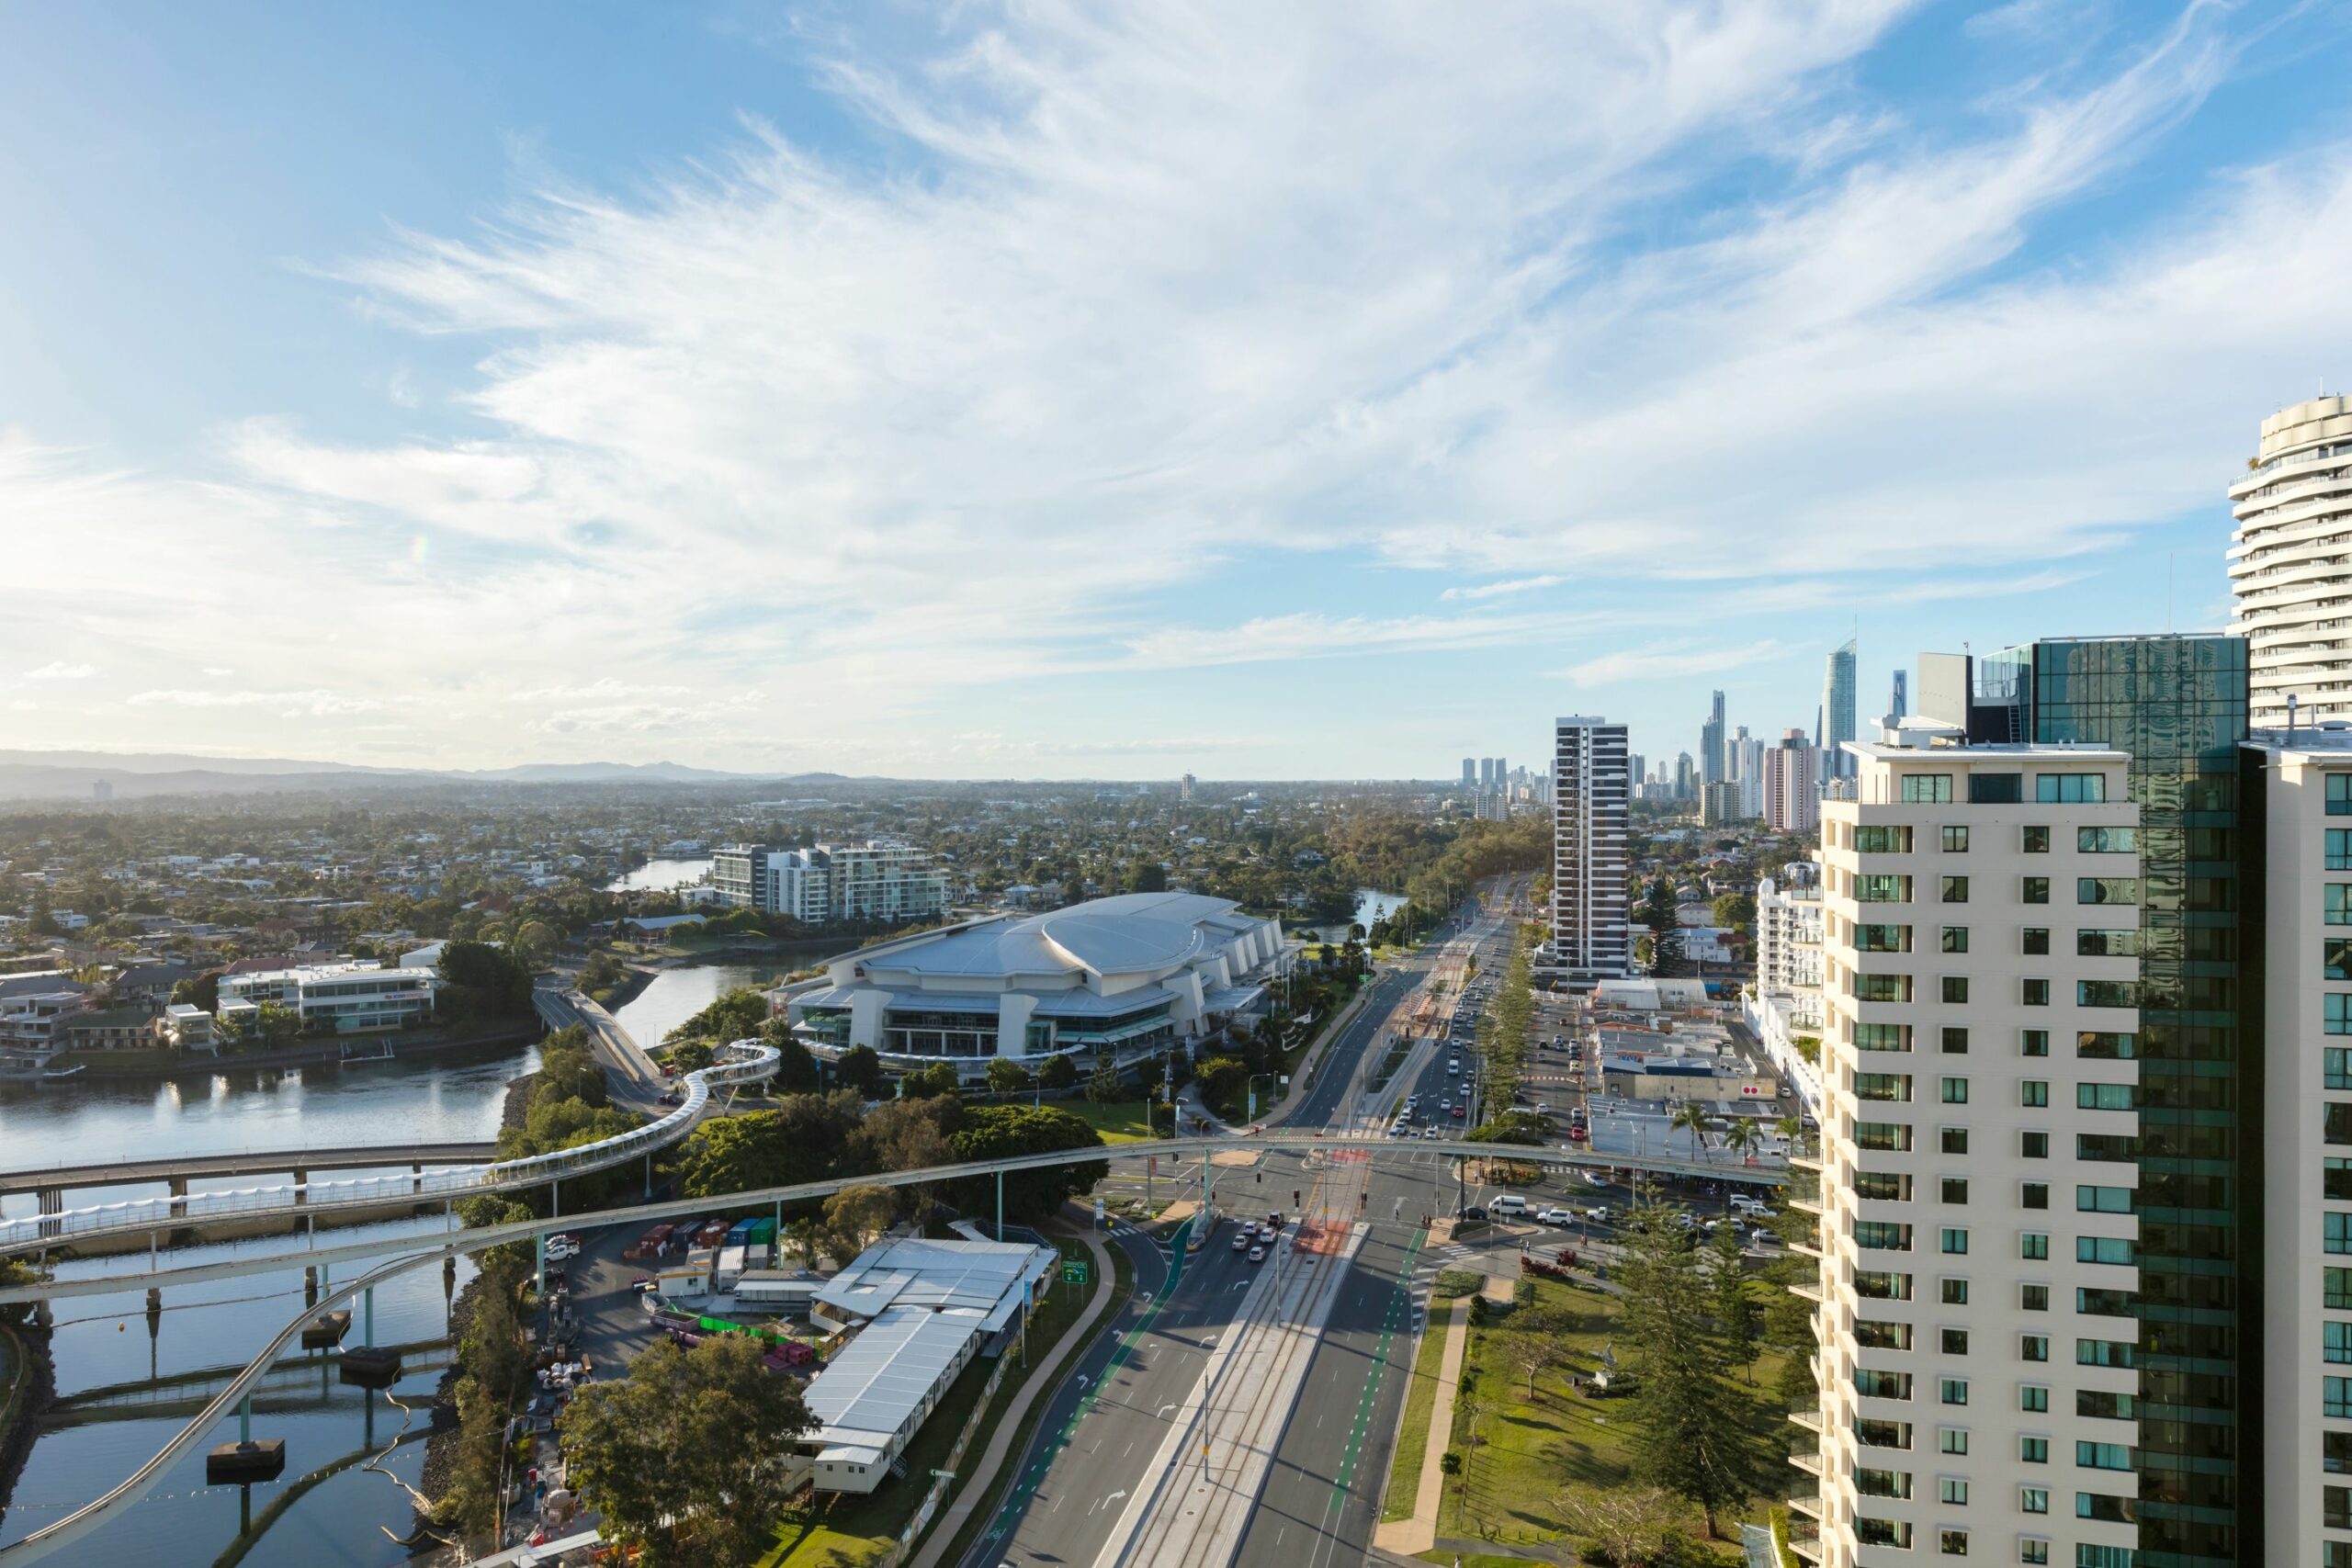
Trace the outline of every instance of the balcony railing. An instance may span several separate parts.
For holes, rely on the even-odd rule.
[[[1823,1501],[1818,1494],[1791,1496],[1789,1504],[1792,1516],[1800,1515],[1817,1520],[1822,1518],[1824,1512]]]
[[[1787,1418],[1794,1424],[1819,1436],[1826,1436],[1826,1423],[1821,1412],[1817,1408],[1812,1409],[1791,1410]]]

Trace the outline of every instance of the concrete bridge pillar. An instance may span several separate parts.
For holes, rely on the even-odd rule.
[[[39,1213],[44,1218],[39,1232],[44,1237],[59,1235],[62,1230],[62,1223],[46,1217],[62,1213],[63,1209],[63,1198],[62,1188],[42,1188],[38,1190]]]
[[[306,1170],[298,1168],[292,1172],[296,1189],[294,1201],[297,1205],[307,1205],[307,1185],[308,1174]]]
[[[303,1270],[303,1290],[306,1309],[316,1306],[319,1296],[319,1284],[316,1266],[306,1266]]]
[[[168,1211],[173,1218],[184,1218],[187,1213],[187,1179],[184,1176],[175,1176],[167,1179],[167,1191],[172,1201]]]
[[[413,1180],[412,1193],[421,1193],[423,1189],[422,1174],[423,1167],[421,1162],[412,1165]]]
[[[52,1331],[54,1325],[53,1309],[51,1302],[45,1299],[36,1302],[33,1321],[36,1327],[44,1332]]]

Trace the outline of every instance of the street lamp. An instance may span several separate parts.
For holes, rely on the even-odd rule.
[[[1281,1085],[1287,1086],[1288,1076],[1270,1071],[1251,1075],[1248,1081],[1248,1120],[1254,1123],[1256,1117],[1256,1106],[1257,1100],[1255,1084],[1258,1078],[1263,1077],[1277,1077]]]

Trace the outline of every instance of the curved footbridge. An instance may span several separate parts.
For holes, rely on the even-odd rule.
[[[685,1076],[682,1103],[654,1122],[595,1143],[526,1159],[435,1164],[433,1156],[495,1154],[495,1145],[416,1145],[118,1163],[74,1170],[23,1172],[0,1177],[0,1192],[35,1190],[42,1194],[42,1213],[0,1223],[0,1255],[48,1250],[110,1237],[152,1237],[213,1221],[311,1217],[336,1210],[358,1210],[526,1189],[609,1168],[650,1154],[681,1139],[703,1119],[716,1092],[772,1078],[781,1060],[777,1048],[747,1039],[721,1048],[712,1065]],[[162,1180],[170,1187],[169,1195],[69,1209],[54,1202],[78,1178],[88,1186]],[[186,1190],[191,1177],[291,1169],[297,1179],[266,1186],[192,1192]],[[319,1181],[309,1179],[310,1169],[400,1165],[410,1165],[408,1173]]]

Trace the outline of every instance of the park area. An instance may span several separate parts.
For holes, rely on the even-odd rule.
[[[1522,1280],[1517,1306],[1487,1303],[1483,1321],[1471,1326],[1452,1415],[1449,1469],[1436,1528],[1439,1548],[1421,1555],[1445,1564],[1476,1557],[1453,1543],[1489,1542],[1563,1562],[1577,1562],[1595,1508],[1626,1507],[1640,1495],[1634,1459],[1633,1396],[1585,1392],[1594,1377],[1630,1353],[1620,1298],[1588,1281]],[[1770,1393],[1782,1357],[1765,1348],[1749,1369],[1733,1369],[1739,1416],[1756,1457],[1748,1504],[1725,1510],[1720,1521],[1728,1537],[1738,1520],[1760,1521],[1783,1501],[1796,1475],[1785,1462],[1792,1430]],[[1434,1409],[1449,1313],[1434,1310],[1408,1387],[1383,1517],[1410,1517]],[[1699,1561],[1742,1562],[1736,1540],[1707,1542],[1699,1509],[1668,1500],[1662,1509],[1690,1536]],[[1441,1275],[1437,1306],[1470,1282]],[[1539,1331],[1514,1330],[1514,1314]]]

